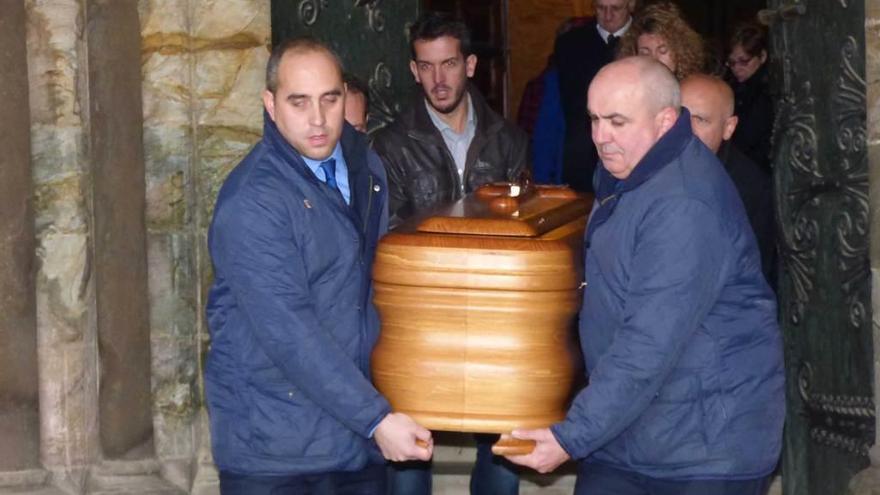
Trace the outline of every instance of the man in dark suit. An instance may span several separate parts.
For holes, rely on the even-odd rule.
[[[588,129],[586,93],[590,83],[599,69],[613,60],[617,42],[630,26],[636,0],[594,0],[595,20],[571,30],[557,38],[554,55],[559,73],[560,93],[566,128],[563,156],[563,181],[578,191],[593,191],[592,179],[598,157]]]
[[[730,87],[722,80],[708,75],[698,74],[686,78],[681,84],[682,104],[690,110],[693,132],[708,148],[715,152],[730,176],[744,204],[749,222],[755,234],[761,257],[762,270],[770,286],[775,288],[775,222],[772,198],[772,179],[769,173],[737,148],[730,140],[738,125],[738,118],[734,113],[734,94]]]

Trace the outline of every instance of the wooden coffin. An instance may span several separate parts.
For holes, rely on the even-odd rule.
[[[504,202],[505,186],[486,186],[471,196],[420,219],[410,221],[380,240],[374,267],[375,304],[381,317],[381,336],[372,356],[372,377],[377,387],[388,399],[396,411],[405,412],[430,430],[500,433],[519,428],[546,427],[564,417],[572,389],[577,351],[573,338],[573,320],[580,305],[581,253],[583,231],[590,205],[589,199],[561,187],[537,186],[528,197]]]

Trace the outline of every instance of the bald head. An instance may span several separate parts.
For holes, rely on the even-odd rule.
[[[681,100],[678,81],[664,65],[649,57],[638,56],[625,58],[607,65],[595,76],[588,90],[588,111],[592,124],[592,136],[604,167],[618,179],[625,179],[648,151],[675,123],[679,115]]]
[[[734,115],[734,95],[728,84],[716,77],[700,74],[687,77],[681,84],[681,91],[682,103],[690,112],[693,132],[708,148],[717,153],[723,141],[730,139],[736,127],[738,118]]]
[[[642,103],[649,105],[655,111],[669,106],[679,112],[681,105],[680,87],[676,78],[666,66],[652,58],[647,56],[630,56],[614,62],[603,67],[593,79],[593,83],[617,85],[624,84],[632,90],[634,95],[638,94]]]

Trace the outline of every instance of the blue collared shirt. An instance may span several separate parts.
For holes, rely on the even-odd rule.
[[[341,145],[338,141],[332,153],[326,160],[314,160],[302,155],[301,156],[308,167],[317,178],[323,182],[327,182],[323,169],[320,168],[321,163],[331,158],[335,159],[336,163],[335,174],[337,185],[346,203],[350,205],[350,189],[347,165],[342,152]]]
[[[476,115],[471,100],[470,95],[466,93],[467,103],[467,111],[468,113],[466,123],[462,133],[458,133],[450,126],[444,122],[426,99],[425,104],[432,122],[441,134],[446,145],[454,161],[460,177],[463,177],[468,149],[475,135],[476,127]]]

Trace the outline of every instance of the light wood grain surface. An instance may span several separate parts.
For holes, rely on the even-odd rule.
[[[419,232],[411,225],[382,239],[378,249],[374,269],[375,302],[382,322],[381,336],[373,354],[373,380],[395,409],[407,413],[424,426],[436,430],[502,433],[517,428],[545,427],[563,418],[571,392],[577,355],[571,324],[580,304],[580,241],[589,204],[589,198],[568,199],[564,205],[557,199],[542,200],[529,206],[529,212],[519,222],[543,216],[559,226],[532,237],[511,237],[503,224],[500,235],[492,235],[492,229],[502,224],[481,221],[499,215],[479,213],[469,218],[467,204],[473,205],[473,197],[443,210],[445,219],[471,220],[482,225],[481,235],[448,234]]]

